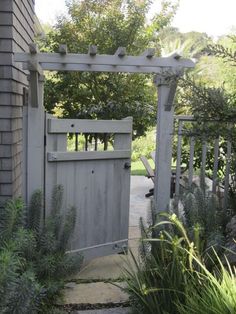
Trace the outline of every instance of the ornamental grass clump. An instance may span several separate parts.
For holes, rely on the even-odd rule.
[[[20,199],[13,201],[8,201],[4,207],[0,209],[0,313],[17,313],[21,314],[44,313],[53,313],[53,304],[57,297],[61,296],[61,290],[64,286],[65,281],[65,277],[79,269],[81,264],[81,256],[66,254],[66,249],[70,236],[74,229],[76,217],[76,211],[74,207],[69,208],[64,219],[61,213],[63,190],[61,186],[56,186],[52,194],[51,210],[49,215],[44,222],[42,218],[43,210],[42,194],[39,190],[33,194],[29,208],[27,210]]]
[[[189,279],[185,288],[185,303],[178,302],[177,305],[178,313],[185,314],[193,314],[197,313],[202,314],[232,314],[236,313],[236,269],[230,265],[225,258],[224,265],[215,251],[215,256],[218,261],[218,265],[211,274],[207,268],[199,259],[193,258],[200,268],[200,271],[189,275]]]
[[[182,221],[174,214],[163,213],[158,215],[153,214],[149,227],[145,227],[141,218],[140,225],[142,237],[140,248],[139,260],[132,255],[134,263],[130,263],[125,270],[127,282],[127,291],[130,296],[133,313],[154,314],[179,314],[196,313],[200,314],[227,313],[236,313],[235,308],[235,269],[231,267],[224,255],[224,250],[221,245],[224,241],[224,223],[221,218],[221,210],[215,196],[195,187],[183,196],[184,204],[184,217]],[[207,311],[207,307],[211,307],[211,303],[219,299],[222,299],[212,308],[216,310]]]
[[[155,231],[155,238],[143,238],[141,246],[141,260],[138,262],[132,254],[135,266],[129,265],[125,270],[128,286],[127,290],[130,295],[130,299],[134,313],[142,313],[146,314],[153,313],[159,314],[166,313],[176,313],[176,302],[185,302],[185,296],[184,291],[189,275],[186,269],[193,269],[193,261],[188,252],[190,251],[194,256],[198,256],[195,248],[188,238],[184,228],[180,221],[178,221],[176,215],[172,215],[164,220],[163,219],[158,222],[150,229],[146,231],[146,237],[148,232]]]

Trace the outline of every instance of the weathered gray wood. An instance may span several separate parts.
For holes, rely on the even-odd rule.
[[[172,149],[172,136],[173,132],[174,112],[174,105],[167,111],[165,106],[168,101],[171,87],[169,83],[169,77],[164,75],[156,78],[155,82],[158,87],[158,102],[157,125],[157,136],[156,141],[157,145],[155,161],[155,174],[154,197],[154,210],[159,212],[162,211],[168,211],[169,207],[170,195],[171,173]]]
[[[67,71],[71,72],[75,71],[90,72],[107,72],[116,73],[120,72],[127,73],[160,73],[161,71],[161,67],[156,67],[128,66],[104,65],[98,65],[76,64],[70,64],[48,63],[40,63],[41,66],[43,70],[60,71]],[[28,64],[26,64],[26,70],[28,66]]]
[[[103,120],[69,119],[48,119],[48,132],[51,133],[130,133],[132,130],[132,124],[127,120],[122,120],[118,121],[114,120]]]
[[[28,16],[26,17],[24,9],[26,0],[0,0],[0,7],[0,77],[1,81],[0,86],[0,151],[1,158],[0,165],[0,182],[1,180],[0,197],[2,201],[6,197],[13,198],[25,195],[24,190],[26,185],[22,186],[22,182],[26,183],[24,176],[27,172],[23,159],[27,154],[28,145],[26,145],[25,138],[27,139],[27,130],[22,130],[22,119],[23,87],[29,86],[26,78],[26,74],[21,71],[21,64],[14,65],[13,56],[16,51],[23,51],[28,45],[29,40],[32,41],[33,35],[33,24]],[[22,144],[22,132],[24,136]],[[11,172],[9,183],[9,171]],[[16,3],[20,4],[19,8]],[[31,0],[26,1],[30,3]],[[24,113],[24,118],[26,117]]]
[[[36,43],[30,43],[29,46],[29,50],[30,54],[37,54],[38,52],[38,47]]]
[[[189,186],[191,186],[193,181],[193,167],[194,155],[194,151],[195,139],[192,135],[190,138],[190,152],[189,163],[188,178]]]
[[[27,165],[25,171],[27,171],[27,186],[26,199],[28,204],[33,192],[38,189],[44,190],[44,136],[45,114],[43,106],[43,83],[44,82],[40,81],[38,87],[39,100],[38,107],[32,107],[32,99],[30,94],[29,97],[29,105],[27,108],[27,152],[26,163]]]
[[[12,14],[8,12],[0,12],[0,23],[1,27],[3,25],[12,25]]]
[[[201,173],[203,181],[205,181],[205,176],[206,166],[207,150],[207,144],[205,140],[203,140],[202,147],[202,162],[201,166],[202,174]]]
[[[110,159],[114,159],[129,158],[130,156],[130,150],[117,150],[115,151],[93,151],[73,152],[48,152],[48,156],[47,160],[51,162],[67,161],[86,160],[95,160]]]
[[[97,46],[93,45],[90,45],[88,51],[88,53],[89,55],[94,57],[95,55],[96,57],[97,51]]]
[[[38,73],[36,72],[31,71],[30,74],[29,82],[30,90],[30,97],[31,101],[30,102],[31,106],[36,108],[39,107],[39,80]]]
[[[10,39],[1,39],[0,44],[0,51],[3,52],[11,52],[12,50],[12,40]],[[0,29],[1,31],[1,27]]]
[[[66,44],[62,44],[60,45],[59,46],[59,53],[63,55],[67,54],[67,45]]]
[[[150,48],[146,49],[142,55],[143,56],[147,57],[145,58],[150,58],[154,57],[156,51],[155,48]]]
[[[174,81],[170,83],[169,93],[168,96],[167,100],[165,104],[165,110],[169,111],[172,108],[175,95],[177,86],[177,83],[174,79]]]
[[[34,11],[33,11],[31,6],[29,5],[28,1],[24,0],[14,0],[13,3],[13,11],[17,17],[18,15],[20,20],[25,19],[33,29],[34,23]]]
[[[30,72],[34,71],[32,72],[38,72],[38,74],[43,75],[43,71],[40,65],[36,62],[30,62],[32,63],[28,63],[27,66],[24,64],[23,65],[23,70],[29,70]]]
[[[96,65],[78,64],[46,63],[40,63],[41,66],[43,70],[60,71],[67,71],[74,72],[72,71],[93,72],[107,72],[116,73],[120,72],[127,73],[152,73],[150,74],[160,73],[162,67],[148,66],[150,67],[136,66],[127,66],[105,65]],[[26,65],[26,69],[27,67],[29,65]]]
[[[176,119],[184,121],[194,121],[195,120],[194,116],[188,115],[174,115],[174,119]]]
[[[113,160],[107,160],[105,164],[103,161],[82,161],[78,163],[62,162],[54,169],[54,179],[56,176],[56,183],[64,185],[65,205],[65,210],[69,204],[77,206],[77,221],[73,238],[69,249],[72,250],[87,248],[93,246],[105,246],[109,242],[124,240],[128,238],[128,228],[125,228],[126,236],[120,237],[124,232],[124,226],[127,226],[128,216],[128,205],[121,190],[124,190],[125,176],[129,176],[124,168],[124,161],[122,160],[115,164]],[[129,190],[126,185],[124,193],[129,194]],[[115,249],[112,253],[116,253]],[[96,256],[96,249],[94,252]]]
[[[223,208],[226,209],[227,209],[228,204],[228,200],[229,184],[230,169],[231,157],[232,145],[230,141],[227,141],[227,146],[226,163],[225,173],[224,186],[224,191]]]
[[[141,160],[147,172],[147,176],[154,182],[155,173],[150,164],[145,156],[140,156],[140,160]]]
[[[117,52],[116,50],[115,55],[117,55],[117,56],[122,58],[123,57],[126,55],[126,47],[118,47]]]
[[[152,151],[150,154],[150,156],[154,162],[155,164],[155,156],[156,158],[155,153],[156,155],[155,151]]]
[[[219,149],[219,138],[217,138],[216,140],[215,138],[214,147],[214,164],[213,171],[212,192],[215,193],[216,193],[217,182],[218,165]]]
[[[55,184],[61,184],[64,188],[64,210],[70,205],[75,205],[77,209],[77,220],[74,234],[68,250],[74,252],[82,252],[86,258],[121,252],[127,247],[129,214],[130,169],[124,166],[130,161],[131,147],[131,133],[120,133],[114,135],[118,137],[113,151],[66,152],[66,145],[67,129],[57,133],[52,133],[51,122],[55,120],[48,116],[47,131],[47,145],[46,154],[51,161],[53,156],[58,158],[53,162],[46,162],[46,187],[45,185],[47,215],[50,209],[49,206],[51,191]],[[91,133],[96,133],[92,128],[92,122],[94,122],[94,129],[97,129],[98,121],[91,121],[87,120],[85,127],[88,123]],[[121,120],[130,126],[125,130],[132,130],[132,120]],[[115,121],[110,121],[112,130]],[[74,119],[67,122],[76,124]],[[104,122],[100,123],[103,127]],[[110,131],[106,129],[110,133],[115,133]]]
[[[182,139],[182,132],[183,122],[184,121],[180,120],[178,122],[178,135],[177,152],[176,169],[176,181],[175,194],[178,199],[179,196],[180,188],[180,184],[181,166],[181,157]]]
[[[27,19],[27,17],[22,18],[22,14],[18,9],[17,12],[14,13],[12,17],[13,24],[15,29],[17,29],[20,34],[22,34],[26,33],[28,39],[28,36],[32,39],[28,41],[28,43],[33,42],[34,38],[35,30],[32,23],[31,25],[31,23],[30,19]],[[24,51],[26,51],[25,49]]]
[[[38,62],[42,64],[42,68],[46,69],[45,65],[50,63],[52,67],[55,64],[63,64],[99,65],[103,65],[123,66],[154,67],[182,67],[191,68],[195,66],[193,61],[189,59],[183,59],[177,60],[171,57],[163,58],[158,57],[150,58],[146,58],[142,56],[126,56],[122,58],[115,55],[97,55],[92,57],[86,54],[68,54],[62,57],[60,53],[37,53]],[[20,62],[28,62],[31,58],[30,54],[24,53],[15,53],[15,61]]]
[[[117,150],[121,150],[126,149],[131,150],[132,136],[132,128],[133,118],[131,117],[127,117],[121,120],[123,124],[125,121],[126,126],[126,130],[129,130],[129,132],[124,132],[126,133],[121,132],[121,129],[117,130],[115,134],[114,135],[114,149]]]

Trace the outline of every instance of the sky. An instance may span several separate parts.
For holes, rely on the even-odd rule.
[[[229,34],[233,27],[236,31],[236,0],[180,0],[180,5],[176,15],[172,23],[172,26],[177,27],[182,32],[196,31],[201,32],[205,32],[209,35],[215,38],[225,34]],[[43,23],[49,23],[53,24],[55,22],[56,16],[66,12],[65,0],[36,0],[36,13],[39,19]],[[160,0],[154,0],[152,11],[158,10]]]

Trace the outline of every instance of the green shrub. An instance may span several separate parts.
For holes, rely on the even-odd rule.
[[[61,295],[61,290],[64,286],[64,278],[73,272],[78,270],[81,264],[81,256],[66,254],[66,247],[75,225],[76,215],[76,211],[74,207],[69,209],[64,219],[61,213],[63,190],[61,186],[56,186],[52,194],[51,211],[44,224],[42,220],[43,208],[42,194],[39,190],[33,194],[29,208],[27,210],[21,200],[9,201],[4,208],[0,209],[0,313],[30,313],[48,313],[51,309],[53,303],[57,297]]]
[[[140,156],[143,156],[150,157],[150,153],[155,150],[155,147],[156,133],[155,129],[152,129],[147,132],[145,136],[139,137],[135,139],[132,143],[132,155],[131,157],[132,161],[136,161],[139,160]]]

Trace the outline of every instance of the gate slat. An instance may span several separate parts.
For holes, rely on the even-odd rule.
[[[207,144],[205,140],[204,140],[202,144],[202,168],[201,166],[202,170],[202,179],[204,183],[205,181],[205,176],[206,166],[207,150]]]
[[[223,208],[226,209],[228,204],[228,198],[229,184],[230,166],[231,158],[231,154],[232,146],[230,141],[227,141],[227,148],[226,163],[225,176],[224,189],[224,193]]]
[[[193,170],[194,154],[195,138],[192,136],[191,135],[190,142],[190,149],[189,166],[189,174],[188,178],[189,186],[193,185],[192,184],[193,178]]]
[[[48,133],[132,133],[132,125],[128,119],[118,120],[120,121],[112,120],[102,120],[70,119],[48,119]]]
[[[181,165],[181,157],[182,139],[182,131],[183,121],[179,120],[178,131],[178,136],[177,153],[176,171],[176,183],[175,192],[177,197],[179,197],[180,183]]]
[[[48,152],[47,160],[51,162],[68,161],[90,160],[105,159],[116,159],[129,158],[130,154],[130,150],[117,150],[115,151],[92,151],[72,152]]]
[[[219,148],[219,138],[217,138],[216,140],[215,138],[214,149],[214,160],[213,173],[212,190],[213,193],[216,193],[217,181],[218,164]]]

